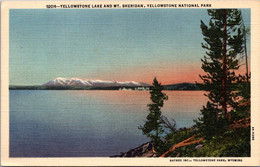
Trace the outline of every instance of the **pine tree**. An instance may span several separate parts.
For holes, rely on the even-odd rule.
[[[239,69],[239,61],[237,55],[243,52],[243,35],[241,21],[241,11],[234,9],[214,9],[212,10],[208,10],[208,14],[211,18],[208,26],[201,20],[201,27],[202,33],[204,37],[204,43],[202,43],[202,48],[206,49],[206,54],[202,60],[202,68],[206,74],[200,76],[204,83],[199,85],[202,89],[206,91],[205,96],[207,96],[209,100],[206,104],[201,111],[202,116],[197,123],[202,131],[208,135],[212,135],[225,127],[228,123],[230,119],[229,111],[237,104],[234,100],[235,93],[234,92],[235,87],[233,85],[236,77],[235,70]]]
[[[242,19],[242,29],[244,37],[244,42],[243,40],[244,46],[245,61],[246,67],[246,75],[247,81],[248,83],[250,78],[249,77],[250,74],[249,73],[248,61],[247,48],[247,36],[250,32],[250,30],[247,26],[246,28],[243,20],[243,17]]]
[[[147,120],[144,125],[140,127],[145,135],[150,138],[157,148],[161,141],[160,136],[161,135],[163,134],[163,130],[161,120],[160,122],[161,114],[161,108],[162,108],[164,104],[164,100],[168,100],[168,96],[164,93],[162,92],[163,88],[156,78],[154,78],[153,85],[154,86],[149,89],[151,89],[150,94],[150,99],[152,103],[148,104],[149,111],[150,111],[146,118]]]

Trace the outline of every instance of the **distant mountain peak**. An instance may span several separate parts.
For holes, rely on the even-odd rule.
[[[105,87],[120,86],[124,86],[128,87],[135,86],[150,86],[149,84],[136,82],[134,81],[119,81],[111,80],[113,81],[105,80],[101,80],[83,79],[74,77],[70,78],[68,78],[58,77],[42,85],[45,86],[49,86],[47,87],[56,86],[69,86],[86,87]]]

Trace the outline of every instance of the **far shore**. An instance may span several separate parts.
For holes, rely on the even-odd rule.
[[[28,86],[24,86],[10,85],[9,88],[9,90],[111,90],[130,91],[149,91],[152,86],[116,86],[98,87],[88,87],[70,86],[46,86],[38,85]],[[201,89],[194,83],[181,83],[179,84],[163,85],[163,90],[182,91],[200,91]]]

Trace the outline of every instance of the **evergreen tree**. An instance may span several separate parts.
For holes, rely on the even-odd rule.
[[[237,91],[236,92],[236,96],[235,100],[237,101],[238,105],[233,107],[235,109],[230,112],[232,119],[232,121],[237,121],[241,119],[245,119],[245,118],[250,116],[250,111],[251,103],[250,105],[251,94],[250,92],[251,86],[250,87],[251,82],[251,75],[246,73],[245,75],[239,75],[236,79],[236,87]]]
[[[247,26],[246,28],[243,20],[243,17],[242,19],[242,27],[243,27],[242,29],[244,37],[244,42],[243,40],[244,46],[245,59],[246,69],[246,73],[247,81],[248,83],[250,78],[249,77],[250,74],[249,73],[248,61],[247,48],[247,36],[250,32],[250,30]]]
[[[235,70],[239,69],[239,61],[237,55],[243,52],[243,35],[241,21],[241,12],[236,9],[215,9],[211,10],[208,10],[208,14],[211,18],[208,26],[201,20],[201,27],[202,33],[204,37],[204,43],[202,43],[202,48],[206,49],[206,54],[202,60],[202,68],[206,74],[200,76],[204,83],[199,85],[202,89],[206,91],[205,96],[207,96],[209,100],[206,104],[201,111],[202,116],[197,122],[201,131],[205,133],[210,136],[227,126],[230,119],[230,115],[229,113],[233,107],[237,105],[234,99],[235,94],[234,91],[235,87],[233,85],[236,77]]]
[[[168,100],[168,96],[164,93],[162,92],[163,88],[156,78],[154,78],[153,85],[154,86],[149,89],[151,89],[150,94],[150,99],[152,103],[147,105],[150,111],[146,118],[147,120],[144,125],[140,127],[145,135],[149,137],[157,148],[160,144],[161,142],[160,135],[164,134],[163,133],[163,130],[161,120],[160,122],[161,114],[161,108],[162,108],[164,104],[164,100]]]

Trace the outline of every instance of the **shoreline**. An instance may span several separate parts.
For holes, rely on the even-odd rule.
[[[122,152],[118,155],[109,156],[112,158],[119,157],[156,157],[156,155],[157,154],[153,153],[152,149],[152,145],[151,141],[149,142],[147,142],[135,148],[131,149],[130,150],[126,152]]]

